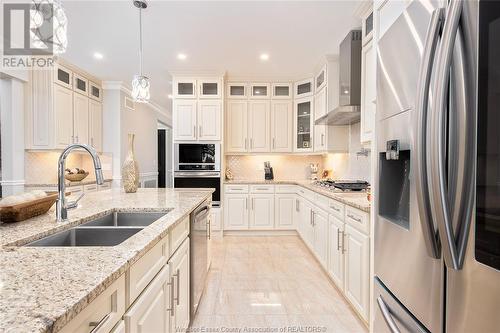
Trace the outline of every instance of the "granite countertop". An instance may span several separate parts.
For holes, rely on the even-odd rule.
[[[141,189],[137,193],[127,194],[118,189],[91,193],[83,197],[78,208],[68,211],[69,221],[62,224],[55,222],[54,206],[47,214],[22,222],[0,225],[0,332],[51,332],[58,331],[128,269],[135,262],[167,234],[171,228],[179,222],[205,200],[211,197],[213,190],[197,189],[190,191],[179,191],[172,189]],[[17,247],[29,242],[107,214],[114,211],[169,211],[166,215],[117,246],[107,247],[58,247]]]
[[[371,203],[367,199],[366,192],[344,192],[340,190],[328,190],[313,184],[313,181],[309,180],[276,180],[270,181],[269,180],[258,180],[225,180],[224,184],[257,184],[284,185],[288,184],[301,186],[307,189],[338,201],[369,213],[370,211]]]
[[[66,187],[78,186],[94,184],[96,183],[96,179],[84,179],[83,181],[75,182],[66,181]],[[52,182],[54,183],[29,183],[24,185],[25,188],[31,188],[50,187],[57,187],[59,183],[55,182]],[[104,179],[104,183],[113,181],[111,179]]]

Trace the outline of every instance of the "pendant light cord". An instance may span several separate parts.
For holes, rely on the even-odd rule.
[[[142,6],[140,6],[139,9],[139,26],[140,24],[139,30],[140,34],[139,38],[140,44],[139,54],[140,62],[140,75],[143,76],[143,66],[142,53],[143,49],[142,34]]]

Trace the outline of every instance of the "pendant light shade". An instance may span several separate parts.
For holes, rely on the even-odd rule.
[[[46,49],[50,46],[54,54],[60,54],[65,53],[68,45],[67,32],[68,20],[60,0],[32,0],[30,12],[30,31],[31,43],[35,48]],[[44,24],[49,21],[52,25],[52,29],[47,30]]]
[[[142,57],[142,53],[143,49],[142,44],[142,9],[148,8],[145,1],[134,0],[133,3],[135,7],[139,8],[139,51],[140,71],[140,75],[134,75],[132,82],[132,97],[135,102],[143,103],[147,103],[150,98],[150,81],[148,77],[143,75],[142,68],[143,68]]]

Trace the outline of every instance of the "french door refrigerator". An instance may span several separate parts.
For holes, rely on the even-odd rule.
[[[457,1],[435,2],[428,0],[415,0],[410,3],[405,11],[379,39],[377,54],[377,107],[378,199],[375,231],[374,332],[500,332],[500,1]]]

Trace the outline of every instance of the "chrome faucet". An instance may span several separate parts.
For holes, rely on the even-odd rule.
[[[103,177],[100,159],[95,149],[87,145],[81,144],[72,144],[63,150],[58,161],[58,198],[56,202],[56,218],[59,223],[67,220],[67,210],[78,207],[78,201],[84,196],[83,192],[76,201],[67,202],[65,195],[65,162],[68,155],[75,149],[84,149],[91,155],[94,165],[97,185],[103,184]]]

